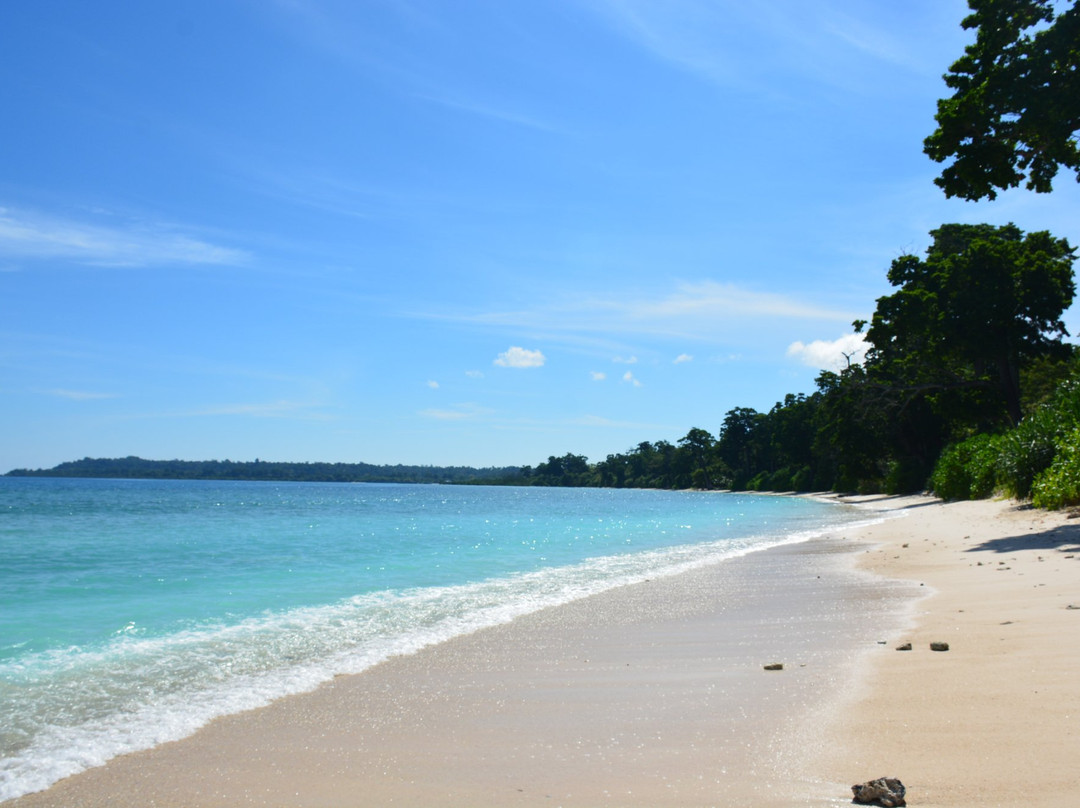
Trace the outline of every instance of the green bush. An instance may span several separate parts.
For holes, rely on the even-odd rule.
[[[1040,508],[1055,509],[1080,504],[1080,427],[1077,427],[1063,438],[1057,448],[1057,453],[1049,468],[1037,475],[1032,487],[1032,503]]]
[[[812,490],[814,476],[811,467],[808,465],[803,467],[794,474],[791,479],[791,489],[799,492],[804,492]]]
[[[943,499],[952,500],[980,499],[992,495],[997,486],[998,469],[1001,452],[1001,435],[980,434],[947,448],[936,465],[929,482],[931,490]]]
[[[757,491],[768,490],[768,482],[770,477],[770,473],[765,471],[761,471],[749,480],[745,485],[746,490],[753,491]]]
[[[1053,407],[1043,407],[1030,414],[1014,429],[1002,436],[998,464],[998,478],[1007,495],[1017,499],[1028,499],[1036,476],[1051,466],[1056,452],[1060,425],[1058,413]]]
[[[790,491],[795,489],[792,483],[792,475],[790,469],[785,467],[769,475],[767,479],[767,490],[776,491]]]
[[[967,441],[946,448],[940,457],[931,476],[930,483],[931,490],[939,497],[945,500],[965,500],[970,498],[971,484],[971,477],[968,465]]]

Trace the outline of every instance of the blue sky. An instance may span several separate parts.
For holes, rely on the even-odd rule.
[[[488,465],[533,464],[568,450],[598,460],[647,440],[678,440],[693,426],[717,432],[727,410],[744,405],[765,411],[788,393],[813,392],[815,375],[851,350],[851,321],[871,315],[892,258],[927,247],[929,230],[944,222],[1015,222],[1025,230],[1047,229],[1080,245],[1080,193],[1069,175],[1050,196],[1011,191],[992,204],[946,200],[932,183],[937,167],[921,152],[946,70],[968,40],[960,0],[778,0],[768,3],[722,0],[196,0],[174,3],[41,1],[3,4],[0,25],[0,469],[46,467],[83,456]]]

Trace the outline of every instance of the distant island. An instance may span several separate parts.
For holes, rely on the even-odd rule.
[[[361,463],[287,462],[211,460],[207,461],[151,460],[130,456],[125,458],[105,459],[86,458],[62,463],[50,469],[14,469],[3,476],[13,477],[67,477],[90,478],[268,481],[403,483],[505,483],[521,476],[523,470],[518,467],[485,468],[394,465],[376,465]]]

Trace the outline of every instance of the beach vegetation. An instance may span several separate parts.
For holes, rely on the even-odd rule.
[[[1080,7],[1058,0],[967,0],[972,12],[961,24],[977,36],[943,78],[954,94],[937,102],[937,128],[924,142],[925,153],[938,163],[949,161],[935,182],[948,195],[970,200],[995,199],[998,191],[1021,185],[1037,192],[1050,192],[1059,167],[1074,170],[1080,180],[1080,150],[1076,136],[1080,128]]]
[[[1035,506],[1048,509],[1057,509],[1069,506],[1080,505],[1080,427],[1076,427],[1059,441],[1054,459],[1048,468],[1038,474],[1032,485],[1032,501]]]
[[[1061,384],[1053,398],[1032,410],[1015,428],[996,434],[977,434],[955,444],[944,451],[931,477],[930,487],[938,495],[947,499],[978,499],[998,492],[1017,499],[1030,499],[1039,507],[1053,508],[1080,503],[1077,495],[1080,473],[1080,371],[1074,377]]]
[[[942,499],[955,500],[979,499],[990,496],[998,489],[998,458],[1001,452],[999,435],[984,433],[948,447],[943,453],[932,474],[929,487]]]

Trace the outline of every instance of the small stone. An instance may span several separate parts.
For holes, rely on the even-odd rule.
[[[940,652],[949,651],[949,642],[930,642],[930,649],[933,651],[938,651]]]
[[[776,671],[783,670],[783,663],[773,663],[771,664],[767,664],[763,666],[765,671]]]
[[[895,808],[906,805],[905,797],[906,789],[899,779],[882,777],[859,785],[852,785],[853,801],[858,804],[883,806],[881,808]]]
[[[896,651],[908,651],[912,650],[912,645],[909,641],[908,643],[904,643],[896,647]]]

